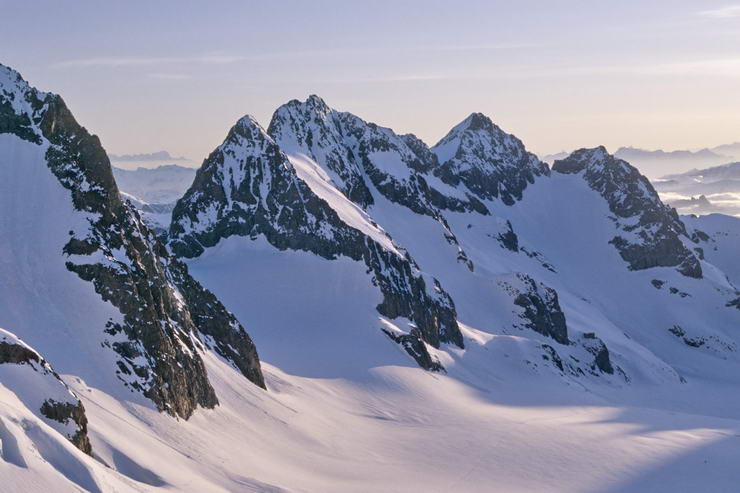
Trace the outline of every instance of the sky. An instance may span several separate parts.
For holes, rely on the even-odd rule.
[[[433,0],[359,1],[126,1],[0,1],[0,62],[18,70],[33,86],[61,94],[80,123],[99,136],[109,154],[138,154],[165,150],[174,156],[185,156],[197,165],[221,142],[238,118],[251,113],[266,127],[274,110],[283,103],[317,93],[331,106],[403,133],[412,132],[431,145],[473,111],[484,113],[505,130],[520,137],[530,151],[543,154],[605,144],[611,151],[624,144],[651,149],[693,149],[740,141],[740,1],[650,0],[437,1]]]

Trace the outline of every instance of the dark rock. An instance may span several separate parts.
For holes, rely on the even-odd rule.
[[[62,395],[66,394],[68,397],[67,401],[58,401],[52,398],[46,398],[42,403],[39,409],[30,409],[49,419],[67,426],[71,420],[74,424],[74,433],[66,436],[76,447],[86,454],[91,455],[92,449],[87,433],[87,420],[84,407],[81,402],[46,361],[35,351],[7,331],[0,330],[0,365],[6,364],[23,365],[28,367],[28,371],[37,373],[40,378],[46,378],[55,381],[58,385]],[[26,396],[30,389],[24,389],[19,395]],[[24,402],[29,406],[35,406],[30,402]],[[22,390],[10,388],[11,391]],[[29,384],[33,384],[33,381],[29,380]],[[42,385],[38,388],[47,388]]]
[[[593,333],[587,333],[582,335],[580,342],[585,349],[594,356],[593,368],[597,368],[602,372],[608,374],[614,374],[614,368],[611,362],[610,355],[607,347],[604,342]]]
[[[519,252],[519,243],[518,236],[514,232],[511,223],[507,220],[506,222],[507,228],[504,232],[499,234],[498,239],[501,245],[505,248],[514,252]]]
[[[450,131],[432,150],[438,157],[440,164],[434,171],[434,175],[440,178],[444,183],[457,187],[462,184],[477,197],[482,200],[500,199],[505,205],[511,205],[522,198],[523,191],[539,176],[549,175],[549,168],[535,156],[527,151],[521,141],[515,137],[504,132],[487,117],[479,113],[474,113]]]
[[[87,433],[87,419],[84,407],[79,400],[76,405],[68,402],[58,402],[52,399],[47,399],[42,405],[40,412],[48,418],[66,425],[70,421],[74,422],[78,430],[69,440],[79,449],[88,455],[92,455],[92,448]]]
[[[219,240],[233,235],[251,237],[262,235],[276,248],[309,251],[327,259],[344,256],[365,262],[383,296],[383,300],[377,308],[380,313],[390,318],[404,317],[414,321],[423,340],[435,347],[445,342],[463,345],[452,300],[432,278],[425,278],[408,255],[390,251],[360,231],[345,224],[331,207],[298,178],[289,160],[272,138],[250,117],[244,117],[232,128],[223,144],[208,157],[197,173],[193,185],[175,207],[170,232],[170,248],[179,256],[191,258],[200,255],[206,247],[214,246]]]
[[[37,92],[18,76],[13,94],[24,94],[29,103],[18,110],[25,111],[31,126],[16,119],[14,128],[7,128],[14,120],[3,117],[4,129],[22,137],[34,134],[26,139],[37,144],[44,138],[49,142],[46,157],[48,167],[71,196],[74,207],[80,211],[91,213],[88,230],[70,232],[70,239],[61,252],[70,257],[65,266],[81,278],[92,283],[100,297],[117,307],[123,316],[123,323],[109,323],[104,332],[117,339],[104,344],[119,354],[118,376],[125,384],[149,397],[160,410],[186,418],[190,416],[197,406],[214,407],[218,402],[198,350],[202,349],[201,337],[206,336],[220,353],[257,385],[264,386],[255,349],[245,331],[220,303],[188,275],[186,266],[171,256],[129,203],[121,200],[107,155],[98,138],[79,125],[60,96]],[[72,260],[77,256],[86,257],[97,254],[105,260],[96,262]],[[8,103],[7,90],[0,94],[0,104]]]
[[[426,370],[435,372],[446,371],[437,359],[432,358],[418,331],[413,330],[408,334],[395,334],[387,329],[382,329],[385,334],[392,340],[400,345],[417,363],[420,367]]]
[[[607,201],[610,211],[618,218],[617,225],[627,236],[616,236],[610,241],[617,249],[631,270],[641,270],[656,267],[676,267],[679,272],[688,277],[702,278],[700,260],[684,244],[681,238],[689,239],[685,226],[680,220],[675,210],[663,204],[649,180],[626,162],[609,155],[603,147],[592,149],[580,149],[565,159],[556,161],[553,166],[553,171],[564,174],[581,174],[584,180]],[[623,226],[618,220],[626,220]]]
[[[551,346],[547,344],[543,344],[541,347],[547,352],[547,355],[543,355],[543,359],[547,360],[551,360],[562,373],[565,369],[562,360],[556,350]]]
[[[541,283],[537,282],[526,274],[518,273],[516,277],[520,282],[519,286],[508,285],[517,292],[514,304],[524,309],[520,317],[525,321],[524,326],[553,339],[562,344],[569,344],[566,321],[565,316],[559,304],[557,292]]]

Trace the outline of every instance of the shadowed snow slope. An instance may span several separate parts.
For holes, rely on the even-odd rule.
[[[267,132],[252,117],[241,118],[199,170],[191,187],[175,206],[167,240],[157,257],[163,272],[174,272],[170,288],[196,325],[172,332],[203,369],[203,374],[219,405],[192,405],[181,421],[159,411],[156,402],[124,386],[110,371],[125,356],[107,347],[99,324],[122,319],[121,311],[98,296],[95,286],[67,268],[59,249],[91,223],[74,209],[69,193],[49,171],[43,146],[3,132],[0,188],[2,262],[0,324],[20,334],[51,362],[84,406],[94,459],[80,452],[0,380],[0,481],[38,491],[45,489],[220,491],[732,491],[740,480],[740,416],[736,389],[740,383],[737,224],[724,217],[682,219],[662,203],[653,188],[635,169],[598,148],[577,151],[550,169],[482,114],[470,115],[433,149],[417,139],[336,111],[314,95],[304,102],[294,100],[277,110]],[[262,374],[251,344],[238,323],[244,323],[260,352]],[[111,249],[104,254],[127,265],[127,254]],[[213,294],[181,281],[189,274]]]

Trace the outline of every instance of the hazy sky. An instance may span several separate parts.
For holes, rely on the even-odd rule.
[[[404,133],[412,131],[431,145],[473,110],[485,113],[506,130],[519,136],[533,152],[546,153],[603,143],[612,150],[621,145],[669,149],[706,147],[740,140],[740,2],[671,0],[605,1],[342,1],[109,1],[0,1],[0,62],[12,66],[36,87],[62,94],[79,121],[98,135],[109,153],[128,154],[163,150],[201,162],[238,118],[249,112],[266,126],[274,109],[286,101],[317,93],[331,106]]]

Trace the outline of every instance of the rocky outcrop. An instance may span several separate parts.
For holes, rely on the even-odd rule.
[[[47,399],[43,403],[40,409],[41,414],[49,419],[60,423],[66,425],[73,422],[79,429],[71,436],[67,438],[79,449],[89,455],[92,455],[92,448],[87,433],[87,418],[85,414],[85,410],[81,402],[74,403],[68,402],[59,402],[53,399]]]
[[[163,411],[186,418],[190,416],[197,406],[214,407],[218,402],[199,352],[211,347],[229,361],[254,383],[264,387],[256,350],[245,330],[221,304],[188,275],[186,266],[170,255],[130,204],[121,200],[107,156],[98,139],[78,124],[60,96],[36,91],[11,70],[0,66],[0,85],[2,89],[3,129],[29,141],[46,147],[46,159],[49,169],[70,194],[75,209],[87,219],[88,227],[70,232],[68,242],[60,250],[60,262],[66,261],[67,269],[93,284],[99,297],[118,308],[122,318],[99,328],[109,336],[104,345],[118,354],[117,375],[126,386],[147,396]],[[17,118],[10,118],[7,112],[12,110]]]
[[[517,273],[499,281],[499,285],[513,298],[513,304],[521,309],[518,314],[518,318],[522,321],[517,325],[528,328],[553,339],[561,344],[567,345],[569,341],[565,316],[559,304],[557,292],[551,288],[523,273]]]
[[[424,142],[410,134],[398,135],[390,129],[366,122],[357,116],[329,108],[319,96],[311,96],[304,102],[294,100],[277,109],[268,128],[268,134],[272,136],[287,155],[303,154],[317,163],[329,174],[333,184],[351,200],[364,209],[370,208],[375,202],[373,190],[390,201],[404,206],[417,213],[438,218],[441,210],[474,211],[484,214],[489,213],[484,204],[473,195],[461,193],[451,194],[448,186],[443,192],[437,185],[440,181],[432,174],[438,166],[437,157]]]
[[[614,373],[614,368],[611,362],[610,355],[607,347],[603,341],[595,335],[596,334],[591,332],[582,334],[580,341],[581,345],[590,353],[594,356],[592,370],[597,369],[603,373],[612,374]]]
[[[456,187],[462,185],[479,199],[484,200],[500,199],[505,205],[511,205],[522,199],[522,195],[527,186],[533,183],[536,177],[550,174],[547,165],[539,160],[534,154],[527,152],[521,141],[512,135],[507,134],[483,114],[473,113],[449,132],[432,150],[438,158],[439,166],[434,170],[434,174],[447,184]]]
[[[679,272],[688,277],[702,278],[701,262],[685,243],[690,241],[685,226],[680,220],[675,210],[663,204],[649,181],[635,168],[627,163],[608,154],[603,146],[592,149],[583,149],[573,152],[568,158],[554,162],[553,171],[564,174],[576,174],[582,177],[592,189],[599,193],[607,202],[620,233],[611,240],[631,270],[640,270],[656,267],[676,267]]]
[[[408,334],[398,334],[383,328],[383,332],[393,341],[400,345],[417,363],[420,367],[426,370],[435,372],[446,371],[437,359],[431,356],[427,347],[417,331],[413,330]]]
[[[89,455],[93,452],[87,433],[87,419],[83,405],[77,396],[71,391],[47,362],[33,349],[8,331],[0,329],[0,382],[16,394],[21,401],[33,412],[61,433],[79,449]],[[23,367],[21,371],[7,371],[10,365]]]
[[[255,238],[261,234],[276,248],[308,251],[327,259],[334,259],[341,256],[364,262],[384,297],[377,311],[390,318],[406,317],[418,326],[418,337],[434,347],[439,347],[440,343],[452,343],[462,347],[462,336],[457,325],[454,304],[436,280],[423,274],[408,254],[382,244],[359,230],[347,225],[334,210],[299,178],[288,157],[274,140],[249,116],[238,121],[222,144],[205,161],[197,174],[193,185],[175,207],[170,233],[170,247],[177,255],[188,258],[197,257],[220,240],[234,235]]]
[[[560,346],[544,343],[539,346],[544,350],[543,359],[550,362],[561,372],[576,376],[590,374],[596,376],[602,374],[613,375],[615,371],[607,345],[592,332],[570,336],[565,314],[561,308],[557,292],[539,281],[524,273],[514,273],[500,278],[497,283],[510,300],[513,307],[513,328],[532,330],[557,342]]]

